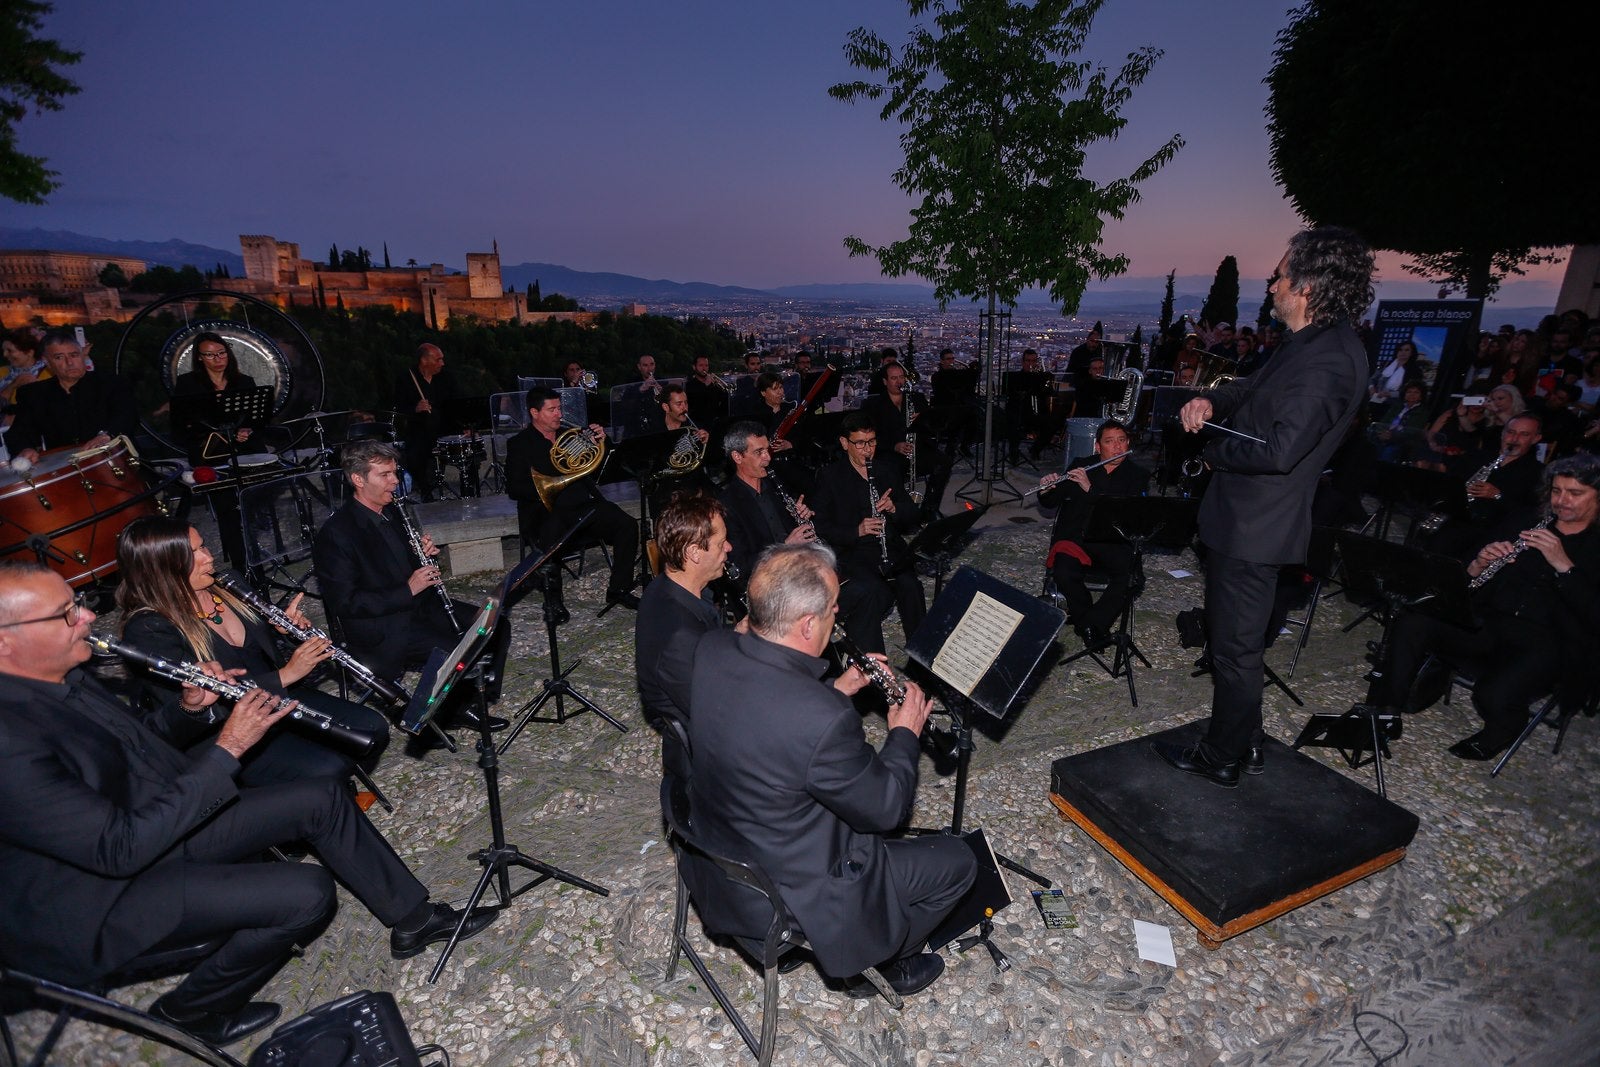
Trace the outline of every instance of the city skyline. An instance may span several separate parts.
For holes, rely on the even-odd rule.
[[[389,250],[393,260],[459,264],[463,251],[498,243],[506,264],[540,260],[582,270],[756,287],[886,281],[872,260],[848,258],[841,244],[846,233],[880,244],[904,235],[910,202],[889,180],[900,159],[897,125],[878,121],[875,109],[830,100],[826,87],[856,75],[841,53],[847,32],[863,24],[898,45],[908,24],[903,2],[826,0],[793,10],[710,1],[672,7],[605,3],[563,10],[514,5],[441,9],[413,3],[223,9],[182,2],[137,10],[99,0],[62,0],[43,31],[86,56],[67,73],[84,88],[58,113],[27,117],[19,127],[23,150],[45,155],[64,183],[44,207],[7,205],[10,224],[154,241],[174,238],[231,249],[240,233],[271,232],[318,258],[329,243]],[[1218,7],[1160,0],[1110,2],[1097,20],[1086,55],[1111,68],[1141,44],[1167,50],[1126,108],[1127,130],[1091,153],[1089,172],[1102,180],[1127,171],[1175,131],[1189,142],[1121,222],[1107,223],[1105,248],[1131,256],[1130,276],[1209,275],[1224,255],[1237,256],[1244,293],[1269,274],[1299,221],[1268,173],[1264,77],[1287,4],[1256,0]],[[1535,274],[1554,298],[1560,267]],[[1401,281],[1397,257],[1384,257],[1383,278]]]

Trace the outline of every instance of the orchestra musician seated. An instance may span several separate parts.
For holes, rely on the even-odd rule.
[[[296,705],[265,689],[251,690],[235,703],[213,740],[186,754],[174,748],[82,669],[91,652],[86,640],[96,617],[60,576],[35,563],[0,562],[0,871],[0,959],[25,964],[30,974],[70,985],[93,985],[160,944],[225,934],[226,940],[148,1008],[151,1014],[212,1045],[229,1044],[269,1025],[280,1015],[278,1004],[250,1001],[301,946],[309,945],[335,913],[337,878],[390,932],[390,955],[405,960],[450,937],[461,914],[431,896],[362,813],[340,781],[324,777],[251,788],[237,784],[240,762]],[[322,863],[261,863],[265,849],[305,841]],[[186,687],[178,701],[207,709],[218,699],[211,692]],[[462,931],[471,937],[495,920],[496,909],[478,909]]]
[[[1041,480],[1040,507],[1059,507],[1053,528],[1046,564],[1067,606],[1068,621],[1087,646],[1103,645],[1134,594],[1136,558],[1132,547],[1125,542],[1084,541],[1092,500],[1105,497],[1136,497],[1146,495],[1151,475],[1129,458],[1131,442],[1125,426],[1115,420],[1106,420],[1095,432],[1095,454],[1102,467],[1086,457],[1075,461],[1064,474],[1050,473]],[[1096,602],[1085,583],[1087,569],[1091,567],[1104,573],[1108,585]]]
[[[11,457],[37,463],[42,451],[74,445],[97,449],[119,436],[132,437],[138,430],[138,417],[132,388],[126,380],[109,371],[89,369],[87,352],[79,345],[70,327],[49,330],[39,342],[38,349],[52,376],[16,388],[14,419],[4,438]]]
[[[1483,729],[1452,745],[1451,754],[1467,760],[1489,760],[1510,746],[1527,723],[1529,704],[1562,683],[1567,674],[1592,669],[1592,640],[1600,624],[1600,456],[1580,454],[1557,461],[1547,469],[1544,484],[1548,518],[1525,528],[1504,527],[1478,551],[1466,569],[1476,587],[1471,595],[1476,625],[1463,625],[1409,612],[1399,618],[1388,645],[1389,659],[1369,688],[1367,704],[1408,711],[1422,711],[1441,696],[1450,676],[1444,671],[1417,677],[1430,653],[1455,666],[1476,668],[1472,702],[1484,724]]]
[[[1006,372],[1005,379],[1007,437],[1011,464],[1021,463],[1020,449],[1023,438],[1032,436],[1029,460],[1037,462],[1042,451],[1050,445],[1054,430],[1051,408],[1054,376],[1041,368],[1039,355],[1033,348],[1023,350],[1020,370]],[[1102,373],[1105,365],[1101,359],[1100,365]]]
[[[1538,416],[1525,412],[1507,419],[1500,435],[1500,455],[1466,480],[1465,491],[1468,501],[1465,515],[1450,520],[1432,534],[1425,546],[1431,551],[1467,561],[1501,523],[1529,521],[1524,516],[1538,507],[1543,468],[1535,448],[1542,439],[1542,427]]]
[[[534,475],[560,480],[565,477],[556,466],[556,453],[565,434],[561,419],[560,395],[541,386],[527,390],[526,403],[529,414],[529,426],[506,442],[506,492],[518,505],[519,530],[526,544],[550,548],[558,537],[569,535],[585,512],[593,511],[582,530],[606,543],[611,551],[611,567],[605,603],[637,610],[639,599],[633,594],[638,548],[638,528],[634,519],[600,493],[592,473],[584,473],[559,489],[551,507],[547,509],[539,494]],[[545,589],[560,622],[566,619],[559,566],[552,564],[544,572]],[[604,427],[592,423],[584,431],[595,445],[606,441]]]
[[[372,771],[389,739],[389,725],[380,713],[301,683],[332,656],[332,645],[326,638],[313,638],[298,645],[286,662],[281,661],[272,627],[238,597],[217,583],[212,558],[198,530],[177,519],[150,515],[131,522],[119,536],[117,557],[121,581],[117,591],[124,640],[134,648],[172,662],[214,662],[242,679],[276,694],[290,694],[306,706],[329,716],[337,724],[373,738],[374,746],[360,761],[364,770]],[[244,757],[237,779],[244,786],[264,785],[320,775],[348,779],[356,765],[355,757],[308,733],[278,726]],[[146,725],[174,747],[187,751],[212,740],[225,717],[225,709],[177,702],[178,683],[143,672],[148,712],[143,718]],[[299,626],[311,625],[298,608],[304,594],[298,594],[285,611]]]
[[[867,416],[858,410],[845,415],[838,440],[844,455],[818,473],[814,494],[814,523],[818,536],[837,553],[840,581],[889,590],[898,609],[905,638],[908,642],[926,614],[926,594],[912,560],[907,558],[903,533],[914,528],[918,517],[914,506],[899,507],[907,494],[897,465],[876,463],[877,436]],[[868,652],[885,650],[880,623],[868,640],[859,643]]]
[[[765,549],[749,579],[749,632],[717,631],[700,638],[690,688],[692,769],[690,816],[696,835],[715,853],[752,859],[775,881],[825,975],[848,979],[873,966],[902,996],[916,993],[934,982],[944,970],[940,955],[923,951],[928,936],[961,900],[974,880],[977,861],[962,839],[942,834],[889,839],[886,835],[902,826],[915,796],[921,735],[931,704],[916,683],[906,682],[904,700],[888,708],[888,736],[878,751],[869,745],[850,695],[867,681],[853,666],[835,687],[822,682],[839,589],[832,552],[817,544],[785,544]],[[750,902],[721,883],[696,896],[699,907],[740,915]],[[852,998],[876,995],[868,981],[857,977],[845,986]]]

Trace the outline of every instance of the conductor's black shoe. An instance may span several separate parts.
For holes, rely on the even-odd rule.
[[[1095,626],[1075,626],[1074,631],[1083,642],[1086,648],[1096,648],[1110,643],[1111,637],[1107,630]]]
[[[456,711],[456,717],[460,724],[471,729],[480,729],[478,712],[474,708],[468,707],[463,707]],[[509,721],[503,717],[487,715],[488,728],[493,732],[501,731],[508,727]]]
[[[1204,778],[1226,788],[1232,788],[1237,786],[1243,760],[1228,761],[1214,760],[1198,745],[1186,749],[1177,745],[1155,741],[1152,746],[1157,755],[1175,768]]]
[[[1481,731],[1450,746],[1448,750],[1451,755],[1461,759],[1473,761],[1487,761],[1497,756],[1509,746],[1509,742],[1497,745],[1487,739],[1485,731]]]
[[[606,596],[606,604],[623,607],[635,611],[639,608],[640,600],[638,596],[629,591],[622,591],[618,592],[609,592]]]
[[[391,956],[397,960],[408,959],[421,953],[430,944],[447,941],[461,918],[460,911],[444,903],[434,902],[432,913],[421,927],[414,931],[403,931],[398,928],[391,929]],[[494,908],[476,908],[462,930],[462,940],[470,938],[495,921],[500,911]]]
[[[281,1015],[281,1006],[271,1002],[253,1002],[234,1012],[171,1012],[166,997],[157,998],[149,1009],[149,1014],[180,1029],[203,1042],[216,1046],[229,1045],[271,1025]]]
[[[898,995],[907,996],[923,991],[936,981],[944,971],[944,960],[938,953],[925,952],[905,957],[879,968],[880,973]],[[846,983],[845,994],[853,999],[865,999],[880,995],[877,989],[866,977],[859,976]]]
[[[1244,771],[1255,776],[1264,773],[1265,766],[1264,753],[1264,746],[1256,744],[1251,746],[1244,762]]]

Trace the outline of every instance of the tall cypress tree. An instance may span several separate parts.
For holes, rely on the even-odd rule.
[[[1161,305],[1157,333],[1157,339],[1165,338],[1172,324],[1175,302],[1175,268],[1166,277],[1164,298]]]
[[[1239,278],[1237,262],[1234,256],[1230,255],[1223,258],[1217,269],[1212,285],[1200,313],[1201,321],[1211,326],[1224,322],[1236,325],[1239,299]]]

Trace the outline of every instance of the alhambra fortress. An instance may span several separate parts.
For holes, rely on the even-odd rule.
[[[429,325],[442,330],[455,315],[496,322],[571,321],[584,326],[593,322],[596,312],[529,311],[525,294],[504,290],[497,243],[493,251],[466,253],[466,272],[455,272],[438,263],[421,266],[385,267],[361,271],[335,271],[301,256],[299,244],[264,235],[240,235],[246,277],[212,279],[212,288],[249,295],[279,306],[341,306],[350,310],[375,305],[422,314]],[[101,284],[100,275],[108,265],[115,265],[130,279],[149,269],[144,260],[99,254],[40,250],[0,250],[0,324],[9,327],[25,325],[79,325],[106,320],[129,322],[144,304],[155,302],[161,295],[124,292]],[[644,314],[643,305],[625,305],[623,314]]]

